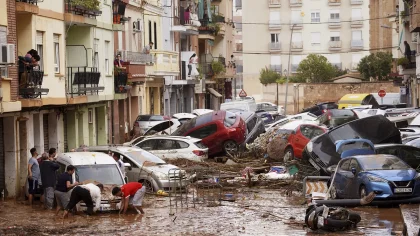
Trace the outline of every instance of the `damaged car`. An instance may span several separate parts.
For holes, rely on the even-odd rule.
[[[259,135],[265,132],[265,128],[263,120],[255,113],[254,112],[238,111],[237,110],[236,114],[240,115],[243,120],[245,121],[246,129],[246,138],[245,143],[249,144],[253,142]]]
[[[331,110],[326,110],[322,115],[318,117],[317,122],[318,120],[319,124],[327,126],[329,128],[333,128],[344,124],[354,120],[358,119],[358,117],[356,113],[352,110],[346,109],[329,109]]]
[[[355,120],[330,130],[326,133],[312,139],[306,146],[303,153],[303,160],[308,161],[318,170],[319,170],[321,175],[329,175],[328,167],[335,165],[341,160],[339,152],[337,153],[335,144],[337,141],[351,139],[368,139],[374,144],[379,144],[392,143],[401,144],[401,136],[399,131],[392,122],[391,122],[385,117],[381,115],[377,115],[361,119]]]

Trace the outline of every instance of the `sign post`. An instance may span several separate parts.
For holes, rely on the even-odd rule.
[[[246,97],[247,95],[247,93],[242,89],[239,94],[239,97]]]
[[[381,105],[383,105],[383,97],[387,96],[386,95],[386,91],[382,89],[378,91],[378,96],[381,97]]]

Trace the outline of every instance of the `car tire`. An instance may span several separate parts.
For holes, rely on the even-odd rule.
[[[366,188],[364,185],[361,185],[359,189],[359,198],[361,199],[368,195]]]
[[[293,148],[289,146],[289,147],[286,148],[284,152],[284,156],[283,158],[284,162],[286,162],[294,159],[294,153]]]
[[[145,186],[146,188],[146,193],[154,193],[156,190],[154,186],[150,181],[146,180],[139,180],[138,182]]]
[[[237,143],[236,142],[232,140],[227,140],[229,141],[224,142],[223,147],[224,152],[227,154],[231,154],[231,155],[235,154],[239,151],[239,147]]]

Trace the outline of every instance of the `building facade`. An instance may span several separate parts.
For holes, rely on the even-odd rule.
[[[261,85],[259,81],[259,71],[263,68],[268,67],[284,75],[295,73],[300,62],[310,53],[322,54],[327,57],[330,63],[341,69],[356,70],[357,65],[361,58],[369,53],[369,1],[361,0],[342,1],[338,0],[313,1],[307,0],[268,0],[262,1],[242,0],[242,16],[247,21],[243,23],[242,30],[243,42],[243,62],[244,70],[243,74],[244,88],[248,94],[254,96],[257,100],[261,100]]]

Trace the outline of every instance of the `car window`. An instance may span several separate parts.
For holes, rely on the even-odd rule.
[[[334,110],[330,110],[331,116],[335,117],[340,116],[355,116],[355,114],[352,110],[346,109],[332,109]]]
[[[132,168],[139,168],[137,164],[136,164],[131,160],[125,156],[123,154],[123,159],[121,160],[125,163],[129,163],[130,164]],[[132,181],[134,180],[129,180]]]
[[[163,160],[154,155],[149,152],[141,150],[142,151],[135,151],[127,152],[124,154],[131,158],[135,161],[139,163],[141,165],[146,162],[149,164],[153,163],[154,164],[159,165],[163,165],[167,163]]]
[[[320,135],[325,133],[326,132],[322,129],[318,127],[314,127],[313,125],[312,129],[313,127],[313,132],[311,138],[312,140],[312,138]]]
[[[257,117],[252,117],[254,118],[250,119],[246,125],[247,125],[247,130],[249,134],[254,128],[257,122]]]
[[[196,127],[200,126],[207,123],[211,122],[213,117],[213,112],[209,113],[207,113],[203,115],[198,116],[188,121],[187,121],[183,124],[176,130],[170,135],[177,136],[184,136],[184,134],[193,128]]]
[[[402,143],[408,145],[420,148],[420,138],[416,137],[412,138],[408,137],[409,138],[404,139]]]
[[[151,116],[150,119],[150,121],[164,121],[164,117],[162,116]]]
[[[230,127],[235,123],[236,119],[236,114],[228,111],[226,111],[224,122],[224,124],[226,127]]]
[[[149,120],[151,116],[147,115],[141,115],[137,117],[137,121],[149,121]]]
[[[409,165],[414,168],[417,169],[420,167],[420,151],[414,148],[406,147],[408,148],[401,148],[399,157]]]
[[[146,140],[137,144],[136,146],[145,150],[155,150],[156,146],[156,140],[152,140],[154,139],[150,140]]]
[[[184,148],[188,148],[189,146],[189,144],[185,142],[181,141],[177,141],[176,140],[178,147],[183,149]]]
[[[208,148],[200,141],[198,142],[196,142],[195,145],[199,148],[203,149]]]
[[[312,128],[311,126],[301,125],[300,127],[300,131],[303,136],[309,139],[311,139],[312,132]]]
[[[349,171],[350,169],[350,165],[351,159],[343,161],[343,163],[341,165],[340,169],[345,171]]]
[[[66,165],[65,165],[61,163],[57,163],[59,164],[59,168],[58,173],[60,174],[65,172],[66,170]]]
[[[198,129],[188,134],[187,135],[192,137],[201,139],[205,138],[209,136],[217,131],[217,125],[215,124],[211,124],[204,127]]]
[[[352,159],[350,163],[350,165],[349,169],[352,170],[352,168],[355,168],[358,173],[360,171],[360,167],[356,159]]]
[[[327,104],[323,104],[322,107],[324,109],[336,109],[339,107],[334,103],[329,103]]]
[[[312,113],[318,112],[320,109],[318,106],[315,106],[311,108],[310,111]]]
[[[377,149],[376,148],[376,153],[379,154],[387,154],[397,156],[399,156],[399,148],[397,147],[382,147]]]
[[[323,124],[328,126],[329,124],[328,116],[327,113],[325,113],[316,119],[318,119],[318,122],[319,124]]]
[[[161,139],[156,141],[158,142],[157,143],[156,150],[167,150],[178,149],[178,146],[176,141],[175,140]]]
[[[402,161],[397,157],[389,155],[375,155],[373,156],[367,156],[360,160],[364,170],[368,171],[371,170],[403,170],[410,169],[410,168],[407,164]]]

